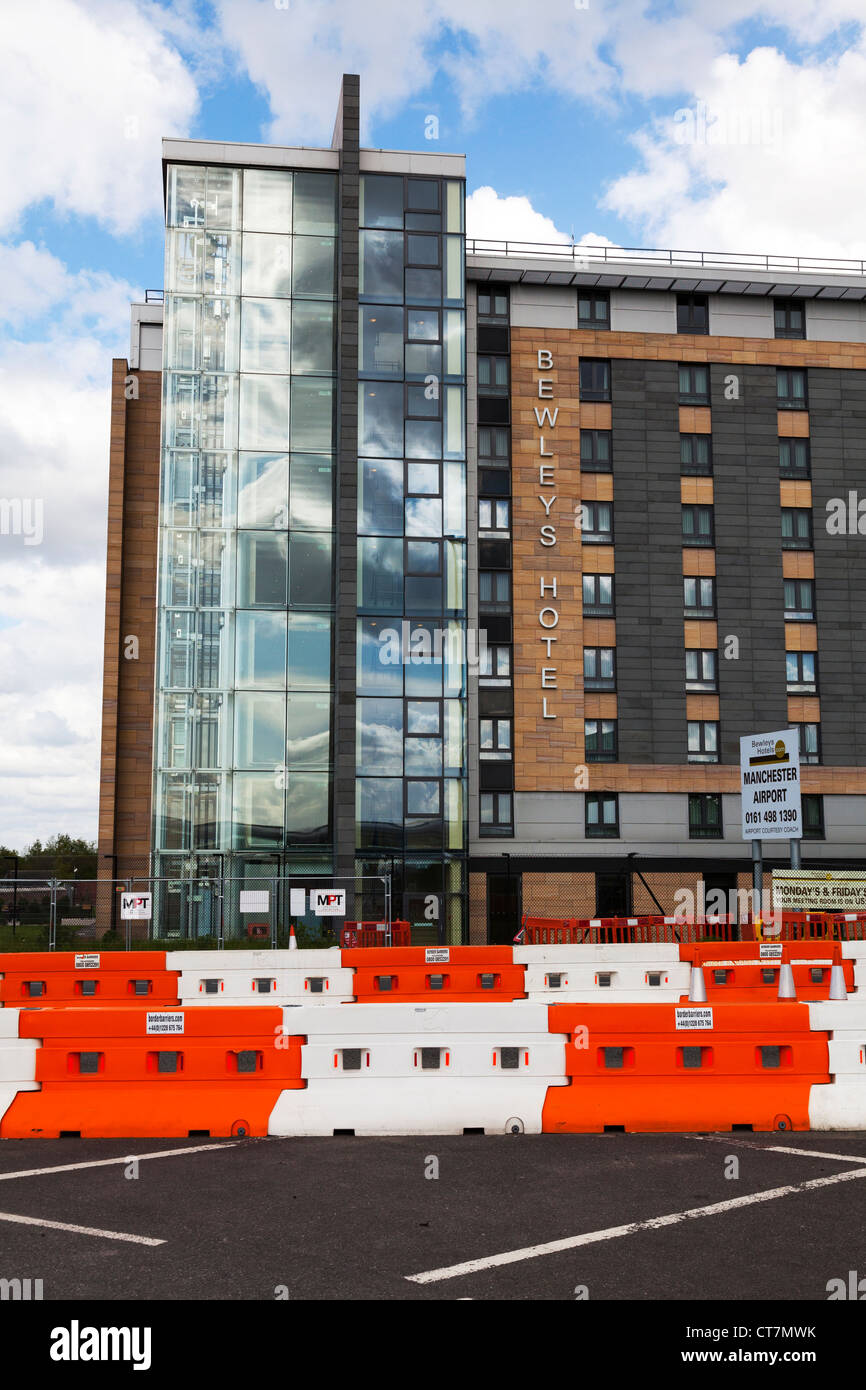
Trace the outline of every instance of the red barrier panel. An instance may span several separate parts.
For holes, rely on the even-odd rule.
[[[383,922],[365,921],[361,922],[349,921],[344,924],[340,938],[341,949],[370,948],[380,948],[386,946],[387,924]],[[391,947],[408,947],[411,943],[411,928],[408,921],[398,919],[391,923]]]
[[[398,947],[344,957],[343,964],[354,969],[353,991],[358,1002],[483,1002],[491,1000],[504,1001],[525,998],[524,967],[513,963],[513,947],[453,946],[437,948]]]
[[[124,952],[63,952],[3,953],[0,957],[0,1002],[8,1006],[25,1006],[30,1003],[46,1004],[103,1005],[162,1003],[178,1002],[178,971],[166,971],[164,951]]]
[[[854,990],[854,961],[842,960],[838,945],[830,941],[780,942],[781,954],[778,958],[761,957],[761,943],[741,942],[720,950],[718,944],[710,943],[683,944],[680,950],[680,959],[702,965],[708,1000],[758,1002],[763,996],[767,1001],[777,998],[780,966],[783,961],[792,966],[797,998],[803,1001],[826,1000],[829,996],[832,964],[842,964],[847,991]],[[772,944],[764,941],[763,948]]]

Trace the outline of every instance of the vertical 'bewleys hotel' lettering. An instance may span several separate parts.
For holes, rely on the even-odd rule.
[[[541,688],[543,692],[557,689],[557,669],[553,659],[552,648],[559,638],[551,630],[559,624],[559,612],[552,602],[539,608],[538,621],[544,630],[539,639],[545,646],[546,663],[541,667]],[[556,496],[555,450],[545,448],[545,435],[539,433],[539,455],[541,459],[551,459],[550,463],[540,462],[539,467],[539,500],[548,519]],[[536,407],[534,411],[539,430],[555,429],[560,407]],[[542,546],[551,547],[557,545],[556,525],[548,521],[541,525],[539,538]],[[537,381],[539,399],[553,398],[554,379],[539,374]],[[542,575],[540,582],[540,600],[549,594],[552,600],[557,599],[557,579],[555,575],[548,583]],[[553,356],[549,350],[539,348],[537,355],[538,372],[553,369]],[[548,696],[542,693],[542,718],[554,720],[558,716],[548,708]]]

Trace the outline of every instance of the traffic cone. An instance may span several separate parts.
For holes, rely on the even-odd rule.
[[[296,950],[298,949],[293,922],[290,926],[290,931],[289,950]]]
[[[828,999],[832,1001],[843,1001],[847,999],[847,990],[845,982],[844,969],[841,960],[837,957],[831,968],[830,986]]]
[[[796,991],[792,968],[789,962],[783,961],[780,967],[779,977],[778,998],[781,1000],[791,1000],[796,1001]]]
[[[689,1001],[695,1003],[703,1003],[707,1002],[707,997],[705,979],[702,966],[693,963],[690,978]]]

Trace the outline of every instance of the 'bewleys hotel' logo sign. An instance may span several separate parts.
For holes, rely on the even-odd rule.
[[[550,548],[557,546],[556,522],[550,520],[553,504],[557,501],[556,455],[544,433],[555,429],[559,413],[559,406],[533,406],[538,429],[538,449],[540,461],[538,466],[539,498],[545,519],[540,521],[539,539],[542,546]],[[559,639],[554,630],[559,626],[560,614],[556,605],[558,598],[558,578],[555,573],[550,579],[540,575],[538,623],[541,629],[539,640],[546,645],[545,662],[541,669],[542,715],[543,719],[556,719],[557,715],[549,709],[549,697],[545,692],[557,689],[558,674],[553,646]],[[553,353],[546,349],[537,349],[537,386],[539,400],[554,399],[554,379],[541,374],[554,368]]]

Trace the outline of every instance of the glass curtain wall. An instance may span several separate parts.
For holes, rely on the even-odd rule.
[[[168,169],[159,584],[160,619],[155,757],[154,842],[162,872],[197,872],[218,860],[227,873],[242,873],[246,861],[279,865],[281,856],[299,856],[312,868],[330,868],[332,851],[332,651],[337,179],[331,172],[176,165]]]
[[[384,174],[361,176],[360,207],[358,602],[356,849],[365,874],[393,869],[396,908],[411,920],[441,927],[446,941],[461,942],[465,924],[465,851],[466,539],[464,189],[463,181]]]

